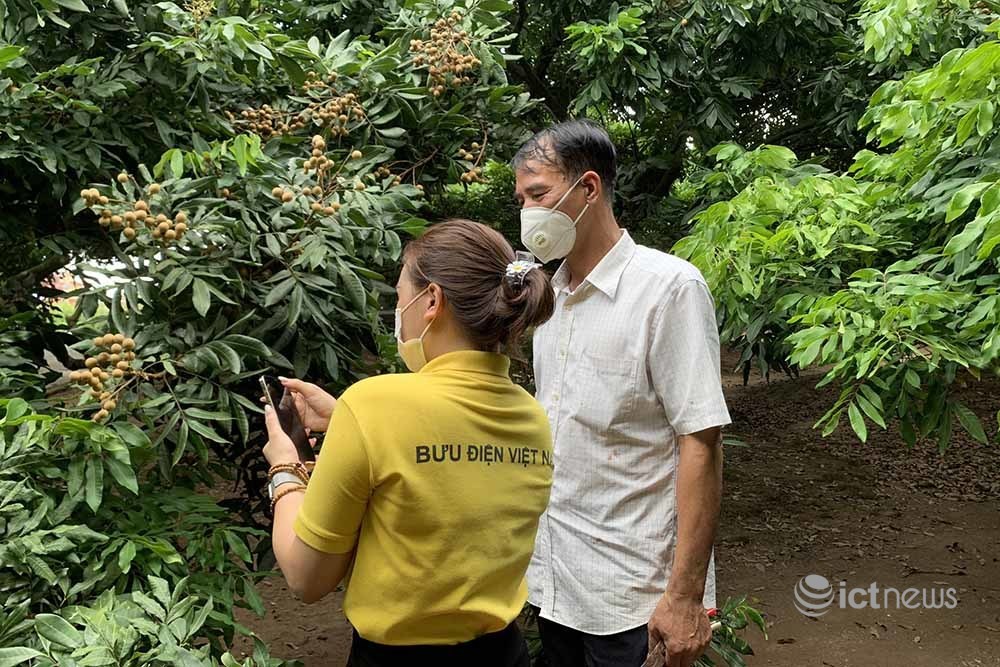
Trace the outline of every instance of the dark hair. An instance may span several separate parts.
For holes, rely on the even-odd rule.
[[[454,219],[434,225],[422,236],[407,244],[403,259],[412,262],[410,276],[417,290],[423,289],[432,282],[439,285],[447,299],[450,310],[471,340],[483,351],[515,351],[520,338],[528,328],[542,324],[550,318],[554,309],[554,295],[548,276],[539,268],[528,271],[520,283],[506,279],[506,267],[516,259],[511,246],[499,232],[485,225],[467,220]]]
[[[556,168],[570,180],[574,180],[587,171],[594,171],[600,176],[606,197],[609,201],[613,198],[617,169],[616,149],[610,137],[604,128],[590,120],[582,119],[556,124],[538,132],[519,149],[511,163],[515,170],[522,169],[528,160],[540,161]]]

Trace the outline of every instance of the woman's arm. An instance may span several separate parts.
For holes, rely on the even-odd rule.
[[[287,492],[275,503],[272,533],[272,546],[279,566],[291,590],[306,603],[316,602],[335,589],[347,573],[353,554],[353,549],[345,553],[328,553],[315,549],[304,542],[295,534],[293,526],[304,500],[304,490]],[[298,463],[299,459],[293,443],[281,429],[276,413],[270,407],[265,406],[265,419],[269,438],[263,452],[271,466]]]
[[[341,554],[330,554],[316,550],[298,538],[293,529],[293,525],[303,501],[304,492],[292,492],[282,497],[275,506],[272,536],[273,549],[279,566],[290,589],[303,601],[310,604],[319,600],[335,589],[345,576],[353,556],[353,551]]]

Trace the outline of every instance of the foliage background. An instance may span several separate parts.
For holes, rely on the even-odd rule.
[[[953,387],[998,372],[1000,235],[996,173],[997,3],[949,0],[602,2],[344,0],[317,4],[291,0],[140,2],[129,0],[8,0],[0,5],[0,392],[6,400],[0,430],[0,664],[122,661],[232,663],[223,651],[235,631],[233,605],[263,610],[251,582],[268,567],[254,377],[269,368],[317,380],[337,391],[361,376],[395,368],[385,314],[401,246],[433,220],[459,215],[493,223],[517,244],[517,215],[507,160],[526,135],[548,122],[583,115],[605,122],[620,149],[618,216],[642,242],[687,257],[703,270],[715,294],[723,343],[739,349],[746,374],[822,365],[842,393],[817,426],[826,434],[845,421],[863,441],[871,428],[897,428],[907,441],[946,448],[956,427],[985,442],[997,433],[953,398]],[[79,371],[108,348],[94,342],[110,333],[134,338],[136,354],[119,377],[109,376],[96,396],[67,383],[66,369]],[[111,222],[142,210],[141,203],[180,239],[137,223],[132,233]],[[50,276],[67,270],[83,284],[69,307]],[[92,188],[108,202],[87,207],[79,193]],[[102,424],[89,419],[110,399],[114,404]],[[219,502],[221,478],[240,492]],[[260,646],[253,664],[270,661]],[[167,619],[168,635],[150,628]]]

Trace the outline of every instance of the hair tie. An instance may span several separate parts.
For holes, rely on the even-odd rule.
[[[541,267],[542,265],[534,261],[534,257],[529,253],[518,251],[514,262],[509,263],[506,268],[505,277],[509,284],[517,287],[521,287],[528,272],[533,269]]]

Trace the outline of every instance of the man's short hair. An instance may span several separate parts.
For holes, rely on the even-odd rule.
[[[515,170],[521,169],[527,161],[539,161],[554,167],[571,180],[575,180],[587,171],[594,171],[600,176],[608,201],[613,199],[617,167],[617,157],[613,142],[605,129],[593,121],[581,119],[558,123],[538,132],[519,149],[511,163]]]

